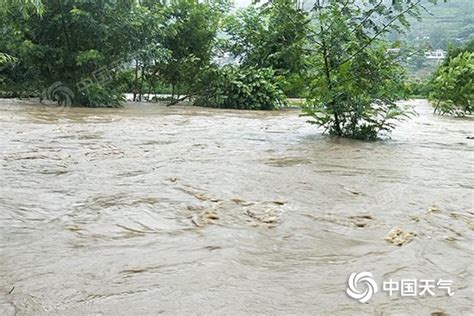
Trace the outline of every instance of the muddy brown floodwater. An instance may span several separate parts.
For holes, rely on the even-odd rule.
[[[474,136],[472,120],[434,116],[426,101],[412,101],[420,115],[399,127],[388,141],[366,143],[325,137],[295,111],[269,112],[228,111],[188,107],[166,107],[148,104],[129,105],[118,110],[73,108],[65,112],[24,101],[0,100],[1,164],[0,218],[1,222],[0,293],[0,315],[68,315],[253,314],[393,315],[443,313],[455,315],[473,315],[473,170]],[[394,279],[452,279],[453,297],[436,288],[436,296],[404,297],[382,291],[381,281]],[[346,295],[349,274],[364,271],[371,272],[380,289],[365,305]]]

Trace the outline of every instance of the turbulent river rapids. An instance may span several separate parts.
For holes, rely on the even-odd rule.
[[[130,104],[120,109],[50,108],[30,101],[0,100],[0,315],[132,315],[180,314],[379,315],[431,314],[473,315],[474,208],[473,181],[474,141],[473,120],[436,116],[426,101],[410,101],[420,115],[399,125],[387,141],[361,142],[326,137],[296,111],[264,112],[231,111],[180,106],[169,108],[154,104]],[[390,279],[451,279],[453,296],[439,290],[433,295],[406,297],[384,293],[381,282]],[[378,290],[368,302],[361,303],[346,293],[350,273],[369,271],[378,284]]]

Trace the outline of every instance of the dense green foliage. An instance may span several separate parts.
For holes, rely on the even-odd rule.
[[[43,6],[41,0],[5,0],[0,6],[0,19],[6,20],[6,16],[12,11],[14,11],[25,16],[31,13],[40,15],[43,11]],[[18,59],[0,50],[0,69],[13,65]],[[4,80],[0,75],[0,86]]]
[[[410,22],[423,16],[423,7],[437,0],[315,0],[302,8],[297,0],[260,1],[245,9],[231,10],[230,0],[179,0],[169,1],[147,0],[99,0],[5,0],[0,5],[0,96],[37,96],[68,105],[115,107],[122,104],[124,92],[132,92],[134,101],[154,99],[153,93],[171,93],[171,105],[189,97],[202,106],[267,110],[287,106],[286,97],[305,97],[303,113],[332,135],[372,141],[394,128],[396,122],[409,116],[411,111],[396,103],[406,95],[426,95],[429,88],[433,85],[432,97],[437,100],[437,110],[443,113],[454,107],[456,112],[469,113],[472,105],[472,55],[451,50],[449,61],[441,67],[430,86],[419,80],[407,81],[405,67],[410,71],[423,71],[429,67],[424,53],[431,48],[425,38],[408,45],[401,41],[389,43],[388,39],[400,34],[410,26]]]
[[[0,6],[0,14],[15,12],[20,14],[26,17],[31,14],[41,15],[45,9],[41,0],[3,0]]]
[[[206,85],[205,89],[195,103],[198,105],[222,108],[247,109],[256,110],[272,110],[281,106],[287,105],[285,95],[279,86],[283,80],[275,75],[275,71],[270,68],[260,68],[250,67],[240,68],[235,66],[227,65],[220,69],[213,69],[209,75],[210,79]]]
[[[194,83],[201,69],[210,64],[221,16],[228,6],[226,1],[219,0],[202,3],[192,0],[174,1],[169,5],[156,1],[72,0],[64,1],[44,0],[42,4],[42,14],[25,17],[17,10],[6,10],[2,13],[6,22],[0,32],[5,40],[0,43],[0,62],[2,69],[0,85],[12,95],[42,95],[48,99],[83,106],[118,106],[121,102],[123,93],[131,90],[140,97],[149,88],[159,86],[163,81],[175,86],[184,85],[188,87]]]
[[[405,94],[407,98],[412,99],[424,99],[428,98],[431,88],[430,82],[428,80],[418,79],[414,79],[406,81],[405,86]]]
[[[305,87],[303,77],[309,66],[306,59],[307,27],[309,22],[308,13],[297,9],[296,2],[292,0],[276,0],[269,4],[258,7],[250,7],[239,11],[228,18],[225,27],[225,31],[228,36],[227,49],[236,57],[240,59],[243,66],[248,66],[274,69],[276,74],[285,77],[285,84],[282,88],[288,96],[298,96],[304,93]]]
[[[434,101],[435,105],[435,111],[441,114],[446,114],[463,115],[473,113],[474,107],[474,40],[471,40],[464,48],[454,48],[450,50],[447,59],[436,71],[431,81],[431,88],[430,99]]]
[[[169,51],[169,55],[161,61],[155,64],[152,68],[154,73],[159,75],[160,78],[172,85],[172,94],[183,92],[180,88],[184,88],[189,92],[194,89],[194,84],[199,80],[202,70],[210,65],[213,55],[213,50],[217,41],[216,37],[225,11],[227,11],[229,4],[225,1],[220,1],[200,3],[196,1],[184,0],[178,0],[171,3],[166,9],[166,19],[171,22],[168,26],[169,30],[164,36],[162,42],[163,47]]]
[[[6,16],[11,21],[3,30],[4,36],[8,38],[6,46],[1,49],[18,58],[20,62],[9,70],[7,76],[12,82],[21,85],[26,83],[33,90],[46,91],[46,97],[53,99],[62,98],[74,105],[99,106],[115,106],[119,104],[123,92],[113,84],[114,76],[114,70],[103,68],[125,58],[131,41],[124,33],[124,19],[134,12],[133,1],[123,1],[118,4],[114,1],[64,1],[44,0],[43,4],[44,10],[42,16],[34,15],[27,18],[23,18],[14,12]],[[54,85],[54,89],[46,89]]]

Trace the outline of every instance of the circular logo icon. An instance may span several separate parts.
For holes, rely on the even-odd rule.
[[[43,92],[43,97],[47,100],[52,101],[57,103],[55,105],[49,104],[47,108],[51,111],[60,112],[64,111],[70,107],[72,103],[72,99],[74,98],[74,93],[69,87],[65,86],[62,82],[59,81],[54,83],[45,90]]]
[[[362,303],[367,302],[374,294],[378,292],[378,288],[376,283],[371,272],[363,272],[357,273],[353,272],[350,276],[348,280],[348,287],[346,291],[349,297],[357,300]],[[366,288],[361,290],[359,287]]]

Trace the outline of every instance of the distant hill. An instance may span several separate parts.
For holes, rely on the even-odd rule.
[[[474,0],[446,0],[438,0],[438,4],[434,5],[428,0],[423,0],[423,4],[430,13],[424,12],[422,21],[412,21],[412,27],[408,33],[400,36],[395,34],[389,37],[392,40],[402,39],[412,43],[417,41],[429,42],[433,49],[446,49],[449,42],[466,42],[474,33]],[[306,10],[311,10],[316,0],[298,0],[298,5]],[[389,3],[393,0],[384,0]],[[361,4],[364,0],[359,0]]]
[[[410,41],[425,40],[435,49],[446,49],[449,43],[464,42],[474,35],[474,0],[449,0],[445,3],[443,0],[439,0],[437,5],[434,5],[425,0],[425,7],[429,10],[431,14],[424,12],[422,21],[413,21],[411,30],[400,38]]]

